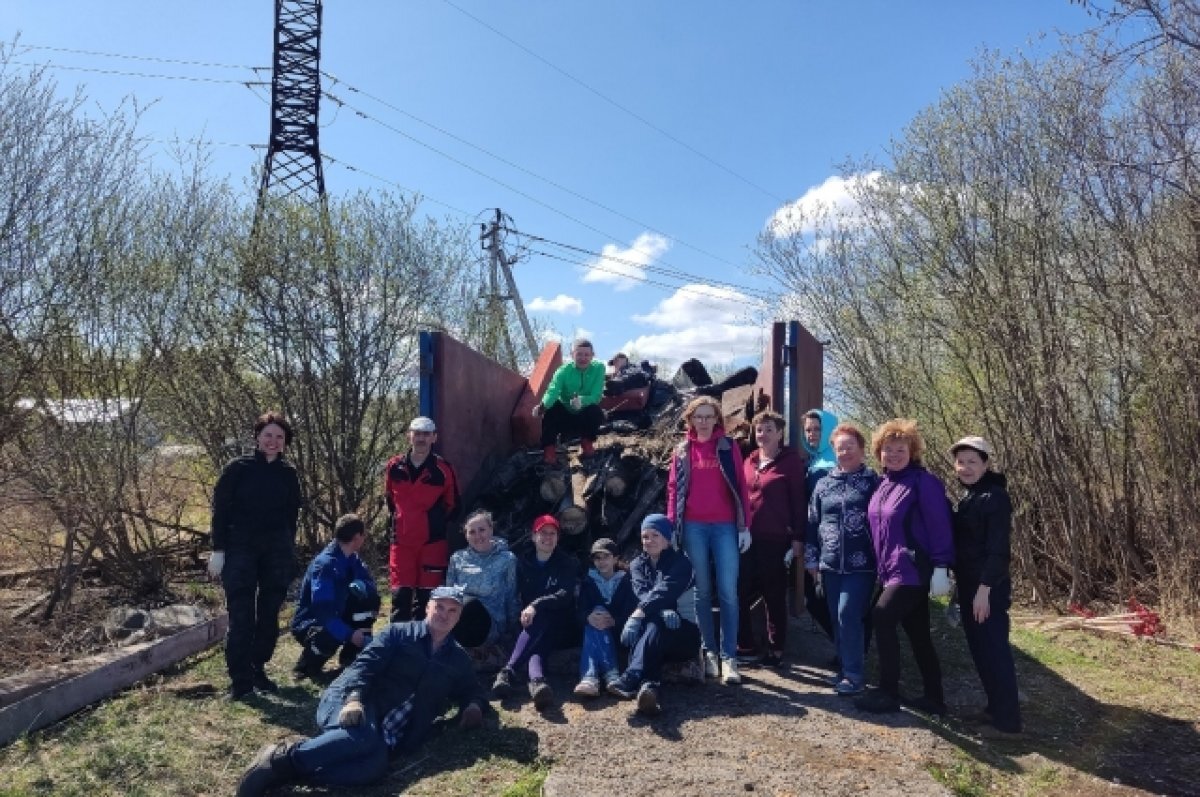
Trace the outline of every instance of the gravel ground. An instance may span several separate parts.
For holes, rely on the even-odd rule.
[[[559,707],[539,715],[527,699],[506,702],[518,720],[540,737],[540,753],[553,762],[542,793],[547,797],[671,795],[941,795],[950,793],[928,774],[926,762],[947,759],[952,746],[935,735],[921,718],[907,713],[879,717],[855,711],[850,700],[836,696],[823,680],[831,672],[820,665],[832,657],[832,646],[804,620],[792,622],[789,664],[782,670],[743,667],[744,685],[728,687],[717,684],[667,684],[662,691],[663,714],[650,720],[635,714],[633,703],[606,697],[583,703],[569,695],[574,682],[566,675],[550,678],[561,701]]]

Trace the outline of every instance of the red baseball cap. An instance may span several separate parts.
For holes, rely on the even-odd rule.
[[[536,534],[543,528],[549,525],[554,527],[556,531],[560,531],[560,524],[553,515],[545,514],[538,517],[533,521],[532,528],[532,532]]]

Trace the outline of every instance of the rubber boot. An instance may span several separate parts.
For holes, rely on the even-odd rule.
[[[298,774],[292,761],[290,755],[298,742],[272,743],[262,748],[238,783],[236,797],[259,797],[265,794],[267,790],[295,779]]]
[[[413,612],[413,620],[421,620],[425,619],[427,605],[432,593],[432,588],[417,588],[415,592],[415,600]]]
[[[392,592],[392,609],[390,617],[390,622],[406,622],[413,619],[413,588],[409,587],[401,587]]]

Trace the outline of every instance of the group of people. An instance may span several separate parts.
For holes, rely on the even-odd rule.
[[[739,441],[727,435],[719,401],[700,395],[683,410],[686,433],[671,455],[665,512],[641,520],[641,551],[626,564],[612,539],[595,540],[586,569],[557,546],[561,530],[553,515],[532,522],[532,550],[518,558],[497,535],[488,512],[472,512],[463,525],[467,547],[449,554],[447,527],[460,502],[453,467],[433,451],[438,432],[431,418],[415,418],[408,428],[409,451],[387,462],[384,487],[390,515],[390,624],[373,634],[382,599],[359,553],[366,541],[366,525],[354,514],[338,519],[332,540],[305,571],[291,626],[301,652],[292,674],[321,681],[334,654],[343,670],[321,696],[315,738],[265,747],[241,780],[238,795],[260,794],[277,784],[300,778],[331,785],[367,784],[384,774],[389,754],[410,750],[426,738],[448,704],[457,704],[459,725],[478,727],[489,708],[468,650],[484,645],[503,645],[509,656],[492,683],[492,697],[507,698],[524,681],[535,707],[545,709],[556,700],[545,675],[545,657],[558,648],[580,648],[576,696],[586,699],[605,693],[635,702],[638,713],[658,714],[664,665],[699,660],[707,677],[739,685],[739,661],[781,666],[787,652],[789,570],[802,567],[807,589],[795,596],[830,634],[838,653],[831,688],[868,712],[896,711],[901,706],[898,628],[904,627],[922,677],[923,692],[907,703],[930,713],[945,712],[940,665],[930,632],[928,597],[948,594],[952,568],[963,605],[963,628],[987,698],[983,716],[1000,732],[1019,733],[1021,724],[1008,630],[1010,504],[1003,475],[990,468],[994,450],[982,437],[965,437],[950,448],[962,497],[952,505],[942,482],[922,465],[925,444],[915,422],[896,418],[878,427],[869,444],[880,471],[866,465],[867,438],[859,429],[817,409],[804,415],[803,454],[785,445],[786,420],[767,410],[751,422],[757,447],[744,457]],[[296,471],[282,455],[293,434],[286,417],[268,412],[255,423],[256,452],[227,464],[214,489],[211,574],[223,582],[230,614],[226,656],[233,700],[278,688],[265,672],[278,636],[278,612],[297,569],[293,549],[301,497]],[[583,408],[594,406],[591,351],[577,345],[539,406],[590,432]],[[879,687],[867,690],[865,660],[872,631],[879,661]],[[761,598],[765,613],[765,638],[760,646],[748,609]]]

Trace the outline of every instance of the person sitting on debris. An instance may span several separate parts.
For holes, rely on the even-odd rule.
[[[722,677],[726,685],[742,683],[736,660],[739,619],[737,587],[739,568],[739,552],[745,553],[751,545],[749,502],[741,456],[736,445],[725,434],[721,407],[716,399],[701,396],[691,400],[682,415],[688,429],[686,440],[678,445],[672,455],[668,482],[667,515],[682,536],[681,544],[694,569],[697,615],[696,619],[703,639],[706,677]],[[715,568],[721,622],[720,653],[718,657],[717,638],[712,616],[713,572]]]
[[[292,427],[284,415],[269,411],[259,417],[253,427],[256,444],[255,454],[234,459],[225,466],[213,490],[211,532],[213,550],[207,567],[210,576],[221,581],[226,595],[229,619],[225,656],[231,683],[229,699],[244,700],[259,692],[277,693],[278,685],[266,675],[265,666],[273,656],[278,638],[279,613],[295,574],[295,538],[303,499],[297,470],[283,455],[293,436]]]
[[[239,782],[236,797],[258,797],[274,786],[296,781],[331,786],[359,786],[380,780],[386,772],[390,755],[408,753],[421,746],[451,702],[459,707],[458,725],[466,729],[480,727],[487,706],[468,656],[452,634],[460,619],[464,597],[461,590],[442,586],[431,592],[424,620],[388,625],[323,693],[315,717],[321,735],[298,741],[268,745],[261,750]]]
[[[572,361],[561,366],[555,373],[541,401],[533,407],[533,416],[542,418],[541,442],[546,464],[557,465],[557,444],[559,437],[581,436],[582,457],[594,456],[594,444],[599,428],[604,421],[604,414],[599,405],[605,382],[605,366],[594,360],[594,351],[590,340],[579,338],[572,345]]]
[[[560,530],[558,522],[552,515],[542,515],[535,519],[532,528],[534,551],[518,559],[518,591],[522,608],[519,617],[522,628],[506,665],[498,673],[492,687],[493,694],[500,699],[511,696],[518,669],[525,668],[528,678],[528,688],[536,708],[541,710],[550,706],[554,699],[553,690],[545,680],[543,657],[555,649],[567,645],[572,637],[574,600],[577,587],[577,564],[575,559],[557,547]]]
[[[800,551],[806,527],[805,470],[803,461],[795,451],[783,443],[786,426],[783,416],[773,411],[763,411],[752,420],[758,447],[744,462],[744,473],[749,495],[753,546],[742,556],[739,583],[739,655],[752,660],[757,658],[757,646],[751,615],[752,604],[761,594],[766,616],[766,650],[761,663],[774,667],[781,667],[786,648],[788,623],[787,602],[789,566]]]
[[[835,645],[838,652],[838,665],[833,684],[836,694],[852,697],[864,691],[866,678],[865,662],[866,636],[869,632],[868,614],[876,580],[876,560],[867,518],[869,502],[880,482],[880,476],[864,463],[866,440],[862,432],[852,424],[839,424],[831,434],[837,465],[818,481],[809,502],[804,562],[809,573],[822,587],[833,623]]]
[[[694,616],[696,607],[692,605],[693,567],[689,558],[670,546],[675,524],[665,515],[652,514],[643,519],[641,532],[642,552],[630,564],[630,577],[638,605],[620,629],[620,643],[631,650],[625,674],[607,686],[609,693],[624,699],[636,698],[638,713],[653,715],[660,712],[659,693],[663,663],[695,660],[700,646],[700,631],[690,618]]]
[[[509,641],[511,630],[516,627],[520,608],[517,591],[517,561],[504,539],[495,537],[493,519],[489,512],[480,510],[473,513],[466,520],[463,531],[469,547],[457,551],[451,556],[446,579],[447,586],[461,587],[465,590],[464,618],[481,611],[480,622],[486,622],[488,629],[482,645],[490,646]]]
[[[1012,582],[1009,573],[1012,508],[1005,476],[991,468],[993,451],[987,440],[976,435],[959,439],[950,450],[958,480],[965,493],[959,501],[953,515],[954,544],[956,556],[954,568],[960,601],[969,600],[962,608],[962,626],[977,673],[983,686],[987,703],[981,713],[995,730],[994,735],[1019,733],[1022,727],[1015,667],[1009,639]]]
[[[433,419],[419,416],[410,423],[408,434],[410,449],[406,454],[394,456],[386,465],[384,491],[393,529],[389,560],[389,583],[392,596],[391,622],[421,619],[430,591],[435,587],[443,584],[449,557],[447,526],[459,503],[457,477],[451,465],[432,450],[437,440],[437,429]]]
[[[624,353],[619,352],[608,362],[604,392],[604,396],[617,396],[628,391],[648,386],[654,377],[656,370],[650,362],[645,360],[635,366]]]
[[[614,541],[608,538],[601,538],[592,543],[591,554],[592,566],[583,580],[577,605],[583,627],[583,639],[580,657],[580,680],[574,690],[576,696],[590,698],[600,695],[602,677],[609,685],[619,678],[617,650],[618,636],[626,621],[638,604],[624,565],[618,557],[618,549]]]
[[[335,538],[310,564],[304,576],[291,625],[293,635],[303,650],[293,669],[293,677],[320,680],[325,662],[340,648],[339,664],[345,668],[370,641],[372,628],[381,603],[373,578],[358,554],[367,540],[365,524],[357,514],[346,514],[335,523]]]

